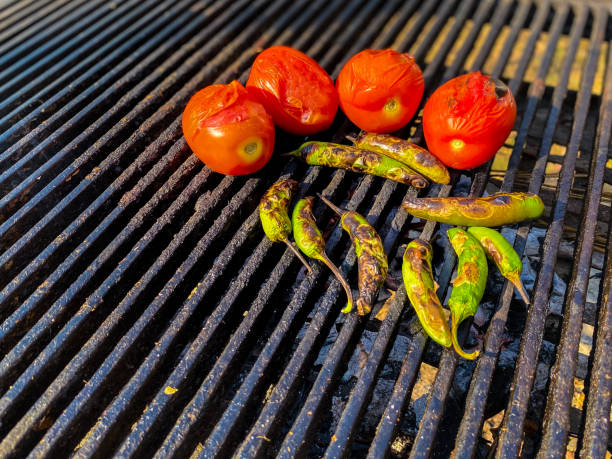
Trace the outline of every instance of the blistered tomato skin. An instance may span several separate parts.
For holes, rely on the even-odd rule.
[[[470,169],[485,163],[493,157],[509,135],[516,119],[516,105],[513,95],[507,86],[501,82],[479,72],[473,72],[453,79],[436,89],[425,105],[423,116],[423,130],[429,150],[447,166],[458,169]]]
[[[298,50],[284,46],[273,46],[260,53],[253,63],[246,86],[248,91],[260,101],[271,115],[276,125],[288,132],[300,135],[308,135],[328,129],[332,124],[338,108],[338,97],[331,78],[317,62]]]
[[[213,171],[228,175],[244,175],[258,171],[268,162],[273,152],[275,133],[272,119],[263,106],[237,81],[224,85],[211,85],[197,92],[189,101],[183,113],[182,126],[185,138],[192,151]]]
[[[410,121],[418,109],[424,90],[424,79],[420,68],[411,56],[390,49],[382,50],[366,49],[352,57],[340,71],[336,84],[341,108],[348,118],[362,130],[379,133],[389,133],[400,129]]]

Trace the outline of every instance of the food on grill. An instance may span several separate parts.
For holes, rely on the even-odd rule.
[[[457,332],[459,324],[464,320],[474,315],[484,294],[488,272],[486,257],[482,247],[476,238],[460,228],[451,228],[447,232],[450,242],[458,257],[457,275],[452,284],[453,286],[448,303],[451,313],[451,336],[454,349],[462,357],[472,360],[478,356],[478,350],[468,353],[462,350],[457,339]]]
[[[353,305],[353,301],[351,289],[339,270],[328,257],[325,251],[325,242],[323,237],[317,226],[312,212],[314,197],[307,197],[298,201],[293,209],[292,216],[293,235],[297,246],[307,256],[318,260],[324,263],[333,273],[345,290],[347,297],[347,304],[342,312],[351,312]]]
[[[340,71],[336,83],[341,108],[348,118],[356,125],[363,130],[382,133],[392,132],[406,125],[414,115],[420,103],[424,90],[424,80],[421,70],[412,56],[389,49],[381,50],[366,49],[353,56]]]
[[[356,212],[342,210],[336,206],[323,196],[320,195],[321,199],[341,217],[342,228],[347,231],[355,247],[355,251],[358,259],[358,278],[359,296],[356,303],[358,314],[362,316],[369,313],[381,287],[385,281],[388,271],[388,263],[381,239],[376,231],[363,216]],[[346,309],[342,311],[348,313],[351,309]]]
[[[487,257],[493,261],[498,268],[501,274],[511,282],[517,289],[526,304],[531,304],[520,278],[523,268],[523,266],[520,258],[508,241],[498,232],[489,228],[483,227],[472,227],[467,230],[471,234],[478,240],[485,251]]]
[[[337,112],[338,98],[333,82],[325,70],[315,61],[300,51],[286,46],[273,46],[260,53],[253,63],[246,86],[248,91],[260,100],[277,125],[287,132],[302,135],[309,135],[326,129],[330,127]]]
[[[436,293],[436,284],[433,278],[432,265],[432,248],[429,243],[420,239],[415,239],[408,244],[403,256],[402,275],[407,295],[418,316],[420,322],[427,335],[442,346],[450,347],[452,343],[450,331],[444,310]]]
[[[288,214],[288,208],[294,193],[297,189],[298,185],[295,180],[288,179],[275,182],[264,194],[260,201],[259,208],[259,214],[263,229],[267,237],[274,242],[284,242],[289,248],[300,260],[311,274],[312,269],[296,247],[289,240],[292,228],[291,221]]]
[[[253,173],[262,168],[269,160],[273,152],[275,133],[272,119],[263,106],[236,80],[227,85],[219,84],[208,86],[194,94],[185,107],[182,118],[183,133],[188,145],[197,156],[213,171],[229,175],[241,175]]]
[[[395,160],[369,150],[365,150],[350,146],[326,142],[309,141],[303,144],[296,150],[287,154],[303,159],[308,165],[336,167],[357,172],[363,172],[389,179],[418,188],[424,188],[429,184],[425,178],[407,166]]]
[[[473,72],[454,78],[437,88],[426,103],[423,114],[423,129],[429,150],[448,166],[458,169],[469,169],[480,165],[492,158],[511,132],[516,116],[516,104],[510,89],[503,83],[479,72]]]
[[[435,198],[409,198],[404,200],[402,206],[407,212],[418,218],[440,222],[458,226],[477,226],[494,227],[518,222],[539,217],[545,210],[544,204],[538,195],[531,193],[498,193],[482,198],[453,197]]]
[[[380,134],[362,131],[356,138],[349,137],[353,142],[355,147],[374,151],[383,155],[401,162],[435,183],[448,184],[450,181],[450,176],[448,171],[444,164],[428,151],[417,145],[396,137],[386,134]]]

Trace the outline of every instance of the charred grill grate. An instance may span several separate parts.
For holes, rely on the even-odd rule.
[[[152,1],[12,0],[0,5],[0,402],[0,456],[177,456],[226,457],[234,450],[245,456],[411,456],[504,457],[572,454],[603,458],[609,443],[612,308],[610,208],[612,173],[608,155],[612,125],[611,20],[607,4],[492,0],[358,1]],[[339,314],[344,292],[328,271],[317,268],[308,278],[290,252],[262,237],[256,206],[265,188],[283,175],[298,179],[302,195],[323,191],[347,208],[360,210],[379,230],[396,276],[404,242],[417,236],[435,240],[439,296],[445,297],[456,262],[435,225],[412,220],[398,205],[417,191],[378,178],[307,166],[276,158],[262,173],[242,179],[211,174],[188,150],[180,131],[181,110],[194,91],[216,81],[245,80],[256,52],[273,44],[288,44],[309,53],[335,77],[346,59],[365,47],[390,47],[413,54],[424,70],[427,92],[458,73],[479,69],[505,80],[517,97],[519,111],[514,133],[493,162],[471,173],[453,175],[452,186],[430,186],[426,195],[478,195],[498,189],[540,192],[549,206],[546,219],[504,231],[529,266],[532,304],[527,310],[498,276],[490,280],[475,326],[484,351],[475,364],[430,345],[417,328],[403,288],[399,288],[383,322]],[[350,276],[355,276],[355,255],[329,211],[320,205],[314,213],[327,224],[328,250]],[[354,128],[340,115],[325,139],[341,140]],[[280,134],[276,151],[288,150],[302,139]],[[422,141],[418,121],[401,134]]]

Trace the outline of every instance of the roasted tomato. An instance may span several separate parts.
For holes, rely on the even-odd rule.
[[[301,135],[309,135],[329,128],[333,121],[338,107],[338,98],[331,78],[319,64],[303,53],[293,48],[282,46],[274,46],[265,50],[258,55],[252,66],[246,86],[248,91],[257,97],[271,115],[275,123],[285,131]]]
[[[243,175],[252,173],[262,168],[269,160],[273,151],[275,132],[272,119],[263,106],[236,80],[227,85],[219,84],[206,87],[195,94],[189,101],[183,113],[182,126],[185,138],[192,151],[213,171],[229,175]]]
[[[353,56],[344,66],[340,72],[336,82],[341,108],[349,119],[360,128],[366,131],[381,133],[388,133],[398,130],[410,121],[419,106],[424,90],[424,80],[421,70],[412,57],[390,49],[382,50],[366,49]]]
[[[456,77],[437,88],[425,105],[423,116],[423,130],[430,151],[448,166],[458,169],[469,169],[480,165],[491,159],[502,145],[512,129],[516,116],[516,105],[513,95],[507,86],[501,82],[479,72],[475,72]]]

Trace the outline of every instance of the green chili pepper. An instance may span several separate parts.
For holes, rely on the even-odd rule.
[[[429,243],[420,239],[415,239],[408,244],[403,256],[402,273],[407,295],[418,316],[419,320],[425,331],[433,340],[445,347],[451,346],[451,336],[444,310],[436,294],[436,286],[433,276],[431,263],[432,259],[432,248]]]
[[[343,310],[351,311],[353,303],[352,293],[348,284],[337,267],[331,261],[328,257],[325,251],[325,242],[316,224],[312,211],[314,197],[307,197],[298,201],[293,210],[292,217],[293,234],[296,244],[306,256],[319,260],[325,264],[332,272],[344,288],[347,296],[347,305]]]
[[[323,196],[319,195],[323,201],[335,211],[341,218],[341,224],[344,230],[347,231],[355,247],[355,251],[358,258],[358,273],[359,295],[357,302],[357,311],[359,315],[365,315],[369,313],[381,287],[385,281],[388,271],[388,261],[380,237],[376,231],[363,216],[356,212],[343,210],[337,207]],[[342,311],[349,313],[351,309],[346,309]]]
[[[435,183],[448,184],[450,181],[449,171],[443,163],[426,149],[402,139],[386,134],[371,133],[363,131],[356,138],[346,137],[353,142],[355,147],[371,150],[398,161],[413,169]]]
[[[531,304],[520,278],[523,268],[523,266],[520,258],[508,241],[498,232],[489,228],[481,227],[472,227],[467,230],[471,234],[478,240],[484,249],[487,255],[497,266],[501,274],[511,282],[517,289],[526,304]]]
[[[425,178],[404,164],[375,152],[345,145],[323,142],[310,141],[303,144],[296,150],[287,154],[300,158],[310,165],[335,167],[375,175],[402,183],[411,185],[416,188],[424,188],[429,184]]]
[[[447,232],[450,241],[458,257],[458,264],[457,275],[453,283],[453,287],[448,304],[451,312],[451,335],[453,347],[460,356],[472,360],[480,354],[477,350],[468,354],[461,349],[457,339],[457,332],[459,324],[468,317],[472,317],[476,312],[485,290],[488,268],[485,254],[478,240],[465,231],[459,228],[451,228]]]
[[[448,197],[442,198],[410,198],[403,201],[402,205],[407,212],[419,218],[460,226],[481,226],[492,227],[519,222],[526,219],[538,218],[544,212],[544,204],[538,195],[531,193],[499,193],[483,198]]]
[[[288,215],[288,207],[292,198],[293,193],[297,190],[298,185],[295,180],[287,179],[275,183],[267,190],[261,199],[259,206],[260,219],[265,233],[270,240],[274,242],[284,242],[300,260],[311,274],[312,270],[307,262],[301,254],[289,240],[289,236],[291,232],[291,222]]]

